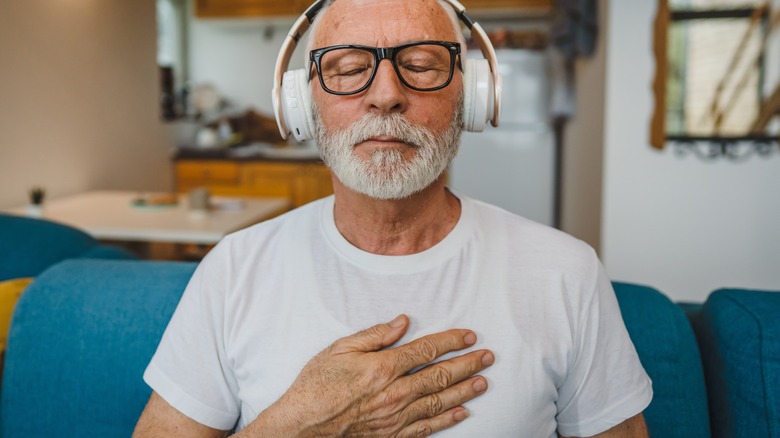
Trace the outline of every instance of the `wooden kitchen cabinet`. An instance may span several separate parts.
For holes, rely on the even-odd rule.
[[[303,167],[302,171],[298,179],[296,191],[298,197],[298,201],[301,205],[333,194],[331,170],[324,165],[319,165],[310,165]]]
[[[203,0],[196,0],[195,7],[195,13],[197,17],[204,18],[222,18],[255,17],[297,16],[303,13],[312,2],[304,0]]]
[[[187,192],[195,188],[202,187],[208,188],[212,194],[228,196],[240,196],[237,190],[240,186],[240,169],[238,163],[220,160],[208,161],[202,161],[180,161],[175,164],[175,177],[176,187],[179,192]]]
[[[196,16],[202,18],[229,18],[252,17],[297,16],[303,13],[313,2],[308,0],[291,0],[287,1],[277,0],[196,0]],[[462,4],[469,10],[483,10],[498,9],[517,10],[528,9],[548,11],[552,9],[553,0],[461,0]]]
[[[461,4],[469,10],[498,9],[525,9],[544,10],[548,11],[552,9],[553,0],[460,0]]]
[[[237,163],[224,161],[196,161],[192,162],[180,162],[177,166],[177,178],[182,181],[193,181],[214,184],[225,183],[231,185],[237,184],[239,177],[239,166]]]
[[[243,175],[242,184],[245,191],[244,194],[248,196],[283,197],[290,199],[292,204],[296,206],[302,205],[298,200],[300,197],[296,190],[296,186],[303,170],[303,166],[298,164],[288,163],[253,163],[243,165]]]
[[[214,195],[229,196],[282,197],[289,199],[292,209],[333,193],[332,182],[329,169],[323,163],[304,162],[251,161],[239,162],[224,160],[178,160],[175,164],[176,189],[180,192],[186,192],[198,187],[205,187]]]

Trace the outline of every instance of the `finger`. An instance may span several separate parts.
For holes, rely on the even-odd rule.
[[[333,345],[335,352],[338,353],[357,351],[367,352],[376,351],[392,345],[400,339],[407,330],[409,323],[408,317],[402,314],[398,316],[390,322],[376,325],[347,337],[337,340]]]
[[[415,401],[405,408],[401,415],[405,423],[411,424],[420,420],[431,419],[485,393],[489,387],[484,377],[480,376],[476,376],[458,383],[442,391],[425,396]]]
[[[476,336],[472,331],[464,329],[452,329],[450,330],[429,335],[419,338],[401,346],[386,351],[385,353],[389,356],[397,374],[402,375],[413,369],[430,363],[439,357],[449,352],[463,349],[472,346],[476,341]]]
[[[461,406],[457,406],[434,417],[416,421],[402,429],[397,435],[399,438],[414,437],[424,437],[449,428],[459,423],[467,418],[469,414],[467,410]]]
[[[480,350],[433,364],[396,382],[399,389],[407,394],[409,403],[423,396],[439,392],[491,366],[494,362],[494,356],[490,350]]]

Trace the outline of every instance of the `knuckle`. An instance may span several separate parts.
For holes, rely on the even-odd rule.
[[[438,357],[438,349],[436,345],[431,339],[422,338],[416,347],[416,351],[422,358],[428,362],[432,361]]]
[[[320,354],[326,356],[334,356],[349,350],[350,343],[349,338],[342,338],[336,340],[324,349]]]
[[[414,437],[425,437],[430,436],[433,432],[433,428],[431,422],[427,420],[424,420],[419,422],[414,433]]]
[[[380,326],[372,326],[356,332],[348,336],[346,336],[336,341],[337,342],[360,342],[361,339],[370,338],[383,337],[383,332]]]
[[[371,420],[369,426],[369,430],[378,431],[382,431],[386,432],[391,430],[397,426],[396,420],[391,416],[385,416]]]
[[[430,378],[424,378],[419,376],[415,376],[415,378],[409,381],[410,392],[415,398],[419,398],[428,394],[435,391],[431,382]]]
[[[380,337],[384,335],[384,329],[380,326],[376,325],[378,326],[373,326],[366,329],[358,333],[358,335],[360,335],[370,337]]]
[[[450,386],[453,380],[453,376],[450,370],[442,366],[438,366],[433,369],[430,378],[435,386],[440,389],[444,389]]]
[[[439,394],[431,394],[427,399],[426,403],[426,407],[428,411],[428,416],[433,416],[443,412],[444,408],[444,402]]]
[[[485,368],[481,363],[481,356],[477,355],[474,355],[466,359],[462,365],[463,377],[470,376]]]
[[[337,350],[338,349],[340,344],[340,340],[337,340],[323,350],[322,351],[319,355],[319,356],[323,356],[327,357],[328,356],[334,355]]]

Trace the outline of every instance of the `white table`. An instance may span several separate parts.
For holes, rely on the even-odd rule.
[[[71,196],[45,201],[42,218],[66,224],[85,231],[97,239],[136,242],[188,243],[212,245],[228,234],[274,216],[287,210],[291,204],[284,198],[230,198],[241,201],[242,208],[234,211],[229,210],[213,209],[207,212],[190,212],[186,195],[180,195],[178,204],[174,206],[137,207],[132,205],[133,201],[139,197],[142,193],[125,191],[92,191]],[[9,210],[12,214],[26,215],[26,206]]]

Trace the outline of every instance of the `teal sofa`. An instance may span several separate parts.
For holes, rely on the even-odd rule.
[[[106,437],[129,437],[151,391],[142,380],[143,372],[196,265],[181,263],[71,259],[54,265],[39,276],[19,299],[11,326],[0,400],[0,435],[7,437],[95,436]],[[778,320],[772,315],[780,315],[780,294],[731,290],[717,292],[693,313],[695,333],[683,310],[658,291],[642,286],[615,282],[615,290],[626,325],[644,365],[653,380],[655,396],[645,413],[651,436],[662,438],[689,437],[779,437],[780,429],[777,400],[780,389],[778,365]]]
[[[54,263],[71,258],[133,259],[138,258],[133,254],[120,248],[102,244],[91,236],[82,231],[66,225],[47,220],[0,213],[0,282],[7,280],[35,276]]]
[[[763,291],[732,289],[720,289],[711,294],[692,323],[698,338],[707,384],[713,437],[780,437],[780,291]]]

